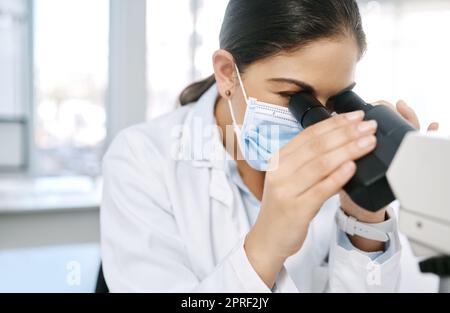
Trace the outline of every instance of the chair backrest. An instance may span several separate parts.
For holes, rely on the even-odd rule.
[[[104,277],[102,268],[102,264],[100,264],[99,270],[96,287],[95,292],[96,293],[109,293],[109,290]]]

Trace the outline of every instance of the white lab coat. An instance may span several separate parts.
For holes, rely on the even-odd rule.
[[[273,291],[268,288],[253,269],[246,256],[243,246],[244,237],[251,227],[237,188],[224,173],[224,162],[212,156],[211,142],[221,142],[217,136],[208,136],[199,131],[198,122],[211,121],[218,90],[214,86],[195,104],[188,105],[158,119],[122,131],[113,142],[104,158],[104,192],[101,210],[101,244],[103,265],[106,282],[112,292],[321,292],[394,292],[398,287],[400,272],[400,245],[397,234],[391,235],[391,243],[397,246],[393,256],[381,264],[373,263],[368,256],[358,250],[346,250],[337,244],[335,214],[340,199],[336,196],[328,200],[311,223],[307,237],[301,249],[287,260],[277,279]],[[177,159],[178,152],[190,150],[186,155],[196,155],[190,159]]]

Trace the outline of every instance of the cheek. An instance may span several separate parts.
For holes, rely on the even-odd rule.
[[[256,98],[258,101],[269,104],[274,105],[285,107],[288,107],[289,99],[288,97],[284,97],[276,93],[276,91],[272,90],[268,90],[266,86],[264,86],[265,87],[250,89],[252,90],[248,92],[248,96],[252,98]],[[292,93],[299,92],[297,91],[292,91]],[[279,90],[281,91],[285,91],[284,88],[283,90]],[[263,86],[262,84],[260,85]]]
[[[247,106],[246,102],[242,93],[238,92],[232,99],[231,103],[233,107],[234,114],[238,124],[242,124]]]
[[[285,107],[287,108],[289,104],[289,98],[275,95],[274,94],[270,94],[270,101],[266,101],[272,104],[280,106]]]

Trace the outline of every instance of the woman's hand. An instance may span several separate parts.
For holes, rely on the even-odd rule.
[[[302,246],[308,231],[309,224],[327,199],[339,192],[354,174],[356,169],[354,161],[371,152],[376,147],[376,139],[375,134],[377,125],[375,121],[362,121],[364,114],[361,110],[351,113],[338,115],[310,127],[305,130],[283,147],[276,156],[270,160],[271,171],[267,171],[260,212],[255,224],[247,236],[244,247],[250,262],[255,270],[267,285],[271,289],[286,258],[297,252]]]
[[[368,223],[378,223],[385,220],[386,209],[382,209],[376,212],[371,212],[359,206],[350,199],[346,192],[342,190],[339,194],[340,198],[341,206],[346,213],[346,214],[354,217],[360,221]],[[407,105],[404,101],[401,100],[396,103],[396,106],[386,101],[379,101],[373,104],[378,105],[385,105],[397,112],[416,129],[420,131],[420,124],[417,115],[413,109]],[[383,243],[366,239],[355,235],[349,238],[356,247],[364,251],[379,251],[383,249]],[[428,131],[433,131],[438,130],[439,124],[435,122],[428,125]]]

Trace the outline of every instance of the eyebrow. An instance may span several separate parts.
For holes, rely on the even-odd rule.
[[[294,84],[301,88],[303,90],[301,91],[309,92],[316,95],[316,91],[313,86],[304,82],[295,79],[287,78],[270,78],[272,79],[268,79],[268,81],[273,82],[277,82]],[[337,93],[335,94],[337,95],[346,91],[352,90],[356,85],[356,82],[354,82],[348,86]]]

